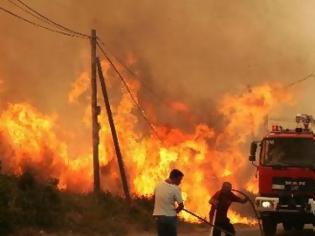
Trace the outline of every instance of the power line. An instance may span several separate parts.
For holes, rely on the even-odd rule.
[[[137,101],[130,88],[128,84],[124,78],[115,65],[112,61],[108,56],[105,51],[99,43],[98,41],[97,44],[100,50],[103,54],[106,59],[110,64],[113,68],[119,77],[126,89],[130,96],[130,97],[134,103],[137,107],[140,112],[140,113],[151,129],[154,133],[157,138],[158,138],[162,143],[163,141],[157,132],[154,126],[150,121],[146,115],[143,109],[139,103]]]
[[[16,0],[31,11],[26,10],[17,4],[9,0],[13,4],[34,17],[46,23],[52,24],[59,28],[60,28],[66,31],[62,31],[50,28],[34,22],[25,18],[6,9],[0,6],[0,10],[34,26],[42,28],[53,32],[72,37],[86,38],[90,38],[90,36],[79,32],[74,31],[60,24],[59,24],[45,16],[40,13],[29,6],[21,0]],[[115,65],[112,61],[107,55],[105,51],[99,43],[100,40],[104,44],[99,37],[97,44],[99,48],[113,68],[118,75],[130,96],[132,100],[135,104],[140,112],[142,116],[154,133],[158,139],[162,142],[162,140],[158,134],[155,128],[146,115],[144,111],[140,105],[137,101],[130,89],[128,84],[123,77]],[[130,73],[134,76],[135,75],[130,69],[120,62],[128,71]],[[30,11],[35,13],[36,15],[30,12]]]
[[[119,64],[121,64],[129,73],[135,77],[137,76],[132,70],[123,63],[122,64],[122,59],[121,61],[118,57],[111,53],[116,60],[117,62],[118,60]],[[105,47],[106,47],[106,45],[104,41],[100,38],[99,37],[97,38],[100,43]]]
[[[107,49],[107,50],[118,63],[131,75],[135,78],[139,77],[135,74],[135,72],[130,69],[125,63],[123,63],[121,59],[114,54],[112,53]],[[158,94],[148,86],[142,80],[142,83],[143,87],[157,99],[159,103],[164,103],[164,99],[160,98]],[[102,39],[98,37],[97,39],[103,46],[108,48],[106,44]]]
[[[45,23],[56,26],[60,29],[67,31],[73,34],[77,34],[82,36],[85,37],[90,37],[90,36],[73,30],[58,23],[50,19],[21,0],[15,0],[17,1],[25,7],[26,8],[24,8],[18,4],[13,0],[8,0],[9,2],[25,12],[29,14],[39,20]],[[113,53],[109,52],[115,59],[119,64],[123,66],[126,71],[134,77],[136,78],[137,76],[131,69],[122,62],[122,60],[115,55]],[[159,98],[157,94],[149,87],[144,84],[146,83],[143,83],[143,85],[146,89],[148,91],[156,98],[158,98],[159,102],[163,102],[161,98]],[[107,47],[105,43],[101,38],[97,37],[97,40],[105,47]]]
[[[295,85],[305,81],[311,78],[315,78],[315,75],[312,73],[306,76],[301,79],[294,81],[285,86],[285,88],[289,88],[290,87],[295,86]]]
[[[141,106],[137,101],[130,88],[129,87],[128,83],[127,83],[122,75],[112,61],[108,56],[105,51],[99,43],[97,41],[97,44],[99,48],[107,60],[111,65],[119,77],[126,89],[135,105],[136,105],[141,114],[152,130],[162,143],[162,139],[161,139],[153,125],[147,117],[144,111]]]
[[[39,20],[47,24],[53,25],[55,25],[50,22],[39,16],[24,8],[18,4],[14,1],[12,0],[8,0],[8,2],[9,2],[16,7],[30,15]]]
[[[69,28],[54,21],[42,14],[38,11],[31,7],[27,4],[21,0],[17,0],[17,1],[29,10],[45,20],[47,22],[49,22],[54,25],[60,29],[64,30],[76,35],[79,35],[86,38],[90,38],[90,36],[86,34],[79,32],[76,31]]]
[[[64,32],[65,31],[56,30],[42,25],[29,20],[8,10],[0,6],[0,10],[17,18],[27,23],[40,28],[45,29],[52,32],[60,34],[67,36],[72,37],[82,38],[82,36],[80,36]]]
[[[90,38],[90,36],[73,30],[50,19],[21,0],[15,0],[17,1],[25,7],[23,7],[18,4],[13,0],[8,0],[9,2],[18,8],[35,18],[47,24],[52,25],[62,30],[55,30],[42,25],[36,23],[26,19],[28,23],[30,23],[36,26],[55,32],[59,33],[64,32],[61,34],[74,37],[74,35],[79,35],[83,37]],[[109,52],[116,61],[131,75],[137,79],[137,75],[127,66],[122,62],[122,60],[115,55],[109,51]],[[155,91],[154,91],[148,86],[146,84],[143,80],[142,82],[143,87],[148,91],[148,92],[152,94],[155,99],[160,103],[164,103],[163,99],[160,98]],[[97,39],[105,48],[106,46],[105,42],[102,39],[98,37]]]

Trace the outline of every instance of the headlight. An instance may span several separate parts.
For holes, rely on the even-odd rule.
[[[262,207],[265,208],[271,208],[272,207],[272,203],[269,201],[262,201],[261,204]]]
[[[257,197],[255,201],[256,205],[256,209],[259,211],[275,211],[279,202],[279,200],[278,198],[262,197]]]
[[[315,201],[313,199],[309,199],[308,203],[310,207],[310,210],[313,215],[315,215]]]

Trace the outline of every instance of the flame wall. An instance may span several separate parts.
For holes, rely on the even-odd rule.
[[[266,115],[276,110],[290,118],[280,105],[291,101],[290,94],[297,101],[302,112],[314,113],[308,102],[315,98],[309,86],[302,95],[308,99],[298,100],[295,91],[283,92],[280,85],[298,79],[312,72],[315,57],[313,44],[315,33],[312,19],[314,2],[250,1],[201,1],[197,4],[192,0],[159,1],[154,3],[145,0],[133,1],[123,0],[89,1],[57,0],[49,4],[44,1],[34,0],[27,2],[44,14],[72,28],[88,33],[91,28],[97,28],[99,34],[108,45],[106,49],[112,51],[137,73],[139,79],[128,78],[133,90],[164,142],[157,139],[138,116],[125,91],[120,91],[120,85],[111,69],[103,63],[109,83],[110,94],[129,178],[129,183],[134,194],[151,194],[155,183],[166,177],[170,168],[177,167],[183,170],[186,175],[182,186],[188,206],[205,216],[208,210],[207,199],[218,188],[222,180],[230,180],[238,187],[253,187],[248,170],[246,154],[249,139],[259,133]],[[89,120],[90,111],[88,106],[89,48],[87,41],[69,39],[26,25],[15,19],[1,13],[0,28],[2,35],[0,49],[0,77],[1,139],[0,148],[4,171],[18,174],[25,168],[34,168],[41,179],[50,176],[60,178],[60,186],[71,190],[88,191],[91,187],[91,168]],[[120,193],[120,183],[109,130],[103,114],[101,156],[103,188]],[[14,7],[6,1],[1,3],[13,11]],[[293,109],[292,113],[301,112]],[[24,13],[15,9],[20,15]]]
[[[223,128],[219,133],[206,124],[201,123],[193,127],[193,132],[187,132],[175,127],[158,124],[156,128],[159,138],[150,133],[145,129],[138,126],[140,122],[136,112],[136,108],[129,96],[123,89],[120,95],[117,106],[113,106],[115,121],[128,175],[128,179],[131,190],[134,195],[152,195],[155,185],[160,181],[166,178],[172,168],[179,168],[186,174],[182,186],[186,206],[202,215],[206,216],[209,208],[207,201],[225,180],[231,181],[236,188],[246,188],[252,178],[252,174],[247,174],[248,162],[243,148],[264,123],[266,115],[281,104],[290,102],[291,97],[279,87],[274,87],[267,84],[255,87],[250,90],[238,95],[225,94],[217,105],[220,114],[224,124]],[[69,151],[67,143],[67,131],[60,132],[57,114],[49,116],[43,114],[27,103],[9,104],[0,116],[1,150],[1,157],[4,172],[19,174],[26,169],[31,169],[42,181],[54,176],[60,180],[60,188],[72,191],[86,192],[91,190],[92,182],[92,171],[90,149],[89,145],[85,145],[86,149],[79,154],[75,155]],[[101,132],[100,157],[102,189],[121,194],[121,188],[118,169],[110,131],[104,111],[100,115],[102,127]],[[74,102],[86,93],[88,78],[84,72],[73,85],[69,95],[69,101]],[[82,110],[86,110],[86,116],[81,119],[82,128],[89,138],[90,116],[88,104],[89,98],[81,103]],[[140,86],[137,80],[130,79],[129,83],[135,96],[139,93]],[[232,211],[232,221],[253,222],[245,218],[243,219]],[[106,78],[111,79],[109,67],[104,63]],[[185,105],[186,109],[179,109],[184,117],[190,108]]]

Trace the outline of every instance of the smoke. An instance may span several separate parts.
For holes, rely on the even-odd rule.
[[[219,121],[216,106],[223,93],[236,93],[255,85],[270,81],[276,81],[284,84],[299,79],[312,72],[315,59],[313,43],[315,36],[315,29],[312,19],[312,10],[315,3],[307,0],[302,4],[297,2],[267,1],[205,1],[183,0],[149,2],[145,0],[132,1],[122,0],[92,1],[57,0],[49,3],[37,0],[27,2],[33,7],[49,17],[76,30],[89,34],[91,28],[96,28],[98,34],[106,43],[106,49],[128,64],[141,81],[140,102],[155,123],[164,123],[186,129],[193,129],[194,124],[202,122],[221,130],[223,124]],[[63,133],[68,139],[74,151],[87,146],[86,141],[86,131],[82,128],[82,118],[88,110],[84,110],[80,104],[67,103],[69,93],[75,80],[82,75],[82,71],[89,71],[89,42],[85,40],[68,38],[29,25],[1,12],[0,29],[2,33],[0,52],[2,56],[0,66],[1,78],[1,105],[10,102],[29,102],[47,114],[58,114],[61,127],[69,127],[74,133]],[[303,112],[315,113],[314,109],[309,106],[309,101],[313,99],[312,87],[315,85],[310,80],[293,88],[292,94],[299,90],[297,105],[289,110],[281,111],[274,116],[291,118],[294,113]],[[116,94],[121,84],[117,81],[111,81],[112,86],[110,91],[114,104],[118,99]],[[26,17],[25,12],[16,8],[7,1],[2,1],[2,5]],[[173,109],[174,101],[184,103],[189,111]],[[135,63],[129,63],[133,58],[137,59]]]
[[[257,92],[262,84],[285,85],[314,72],[315,52],[313,45],[315,34],[312,11],[315,6],[314,1],[306,1],[302,4],[296,1],[285,2],[276,0],[257,1],[247,0],[239,1],[227,0],[215,1],[177,0],[168,1],[126,0],[86,1],[64,0],[47,1],[31,0],[29,4],[45,15],[71,28],[87,34],[94,28],[105,43],[105,50],[125,63],[138,75],[136,79],[120,66],[119,68],[127,78],[132,87],[142,87],[135,90],[139,97],[139,101],[154,124],[164,124],[158,127],[169,142],[167,147],[161,147],[157,140],[151,140],[150,136],[144,137],[141,132],[134,132],[134,128],[148,129],[144,122],[138,124],[133,108],[125,91],[121,92],[121,83],[111,68],[105,68],[114,115],[120,125],[118,131],[125,134],[120,139],[125,146],[126,166],[134,166],[128,171],[138,185],[138,192],[151,193],[153,185],[158,178],[165,175],[169,168],[158,169],[171,166],[172,160],[178,160],[180,166],[189,172],[191,166],[198,166],[203,170],[187,176],[186,189],[193,184],[203,187],[190,200],[200,199],[208,194],[210,187],[220,187],[214,177],[248,180],[250,176],[244,155],[249,136],[259,136],[261,132],[251,133],[247,126],[252,126],[252,114],[260,113],[257,123],[262,124],[265,116],[291,120],[294,114],[300,112],[315,114],[315,109],[309,106],[314,98],[312,90],[315,84],[313,77],[285,92],[293,95],[295,105],[278,107],[278,111],[273,111],[274,104],[268,104],[269,93],[280,103],[282,94],[267,86],[267,93]],[[89,41],[58,35],[24,23],[13,17],[0,12],[0,29],[2,33],[0,48],[0,108],[5,111],[8,103],[30,103],[42,114],[54,117],[54,128],[44,134],[57,133],[53,139],[56,144],[42,150],[48,160],[59,160],[56,166],[52,161],[47,164],[51,173],[58,176],[63,169],[70,173],[63,182],[76,182],[71,186],[77,186],[77,182],[89,182],[90,178],[77,181],[70,174],[82,172],[81,168],[67,170],[71,166],[78,166],[77,162],[84,160],[84,166],[91,167],[90,156],[81,157],[91,148],[90,125],[89,91],[90,49]],[[106,189],[121,189],[109,128],[103,124],[101,136],[104,146],[100,154],[107,162],[101,163],[102,181]],[[8,141],[0,145],[0,152],[11,160],[16,151]],[[7,1],[2,1],[1,5],[24,16],[25,12],[16,8]],[[243,172],[229,177],[229,172],[239,165]],[[66,143],[69,148],[56,154],[52,151]],[[208,132],[215,134],[212,138],[202,136]],[[158,162],[165,156],[164,166]],[[205,158],[205,162],[200,163],[200,156]],[[209,147],[218,149],[206,152]],[[224,167],[227,174],[220,172]],[[23,151],[20,160],[24,160]]]
[[[288,2],[276,1],[206,1],[182,0],[149,2],[145,0],[131,1],[126,0],[88,1],[61,0],[50,2],[33,0],[28,3],[51,18],[77,30],[88,33],[92,27],[98,29],[98,35],[109,45],[105,48],[124,60],[130,52],[138,59],[137,64],[132,68],[140,73],[143,86],[150,89],[144,89],[141,95],[154,101],[154,106],[158,108],[159,120],[166,121],[163,108],[171,101],[178,100],[185,102],[190,106],[197,121],[211,121],[214,114],[211,110],[220,94],[239,90],[266,81],[281,81],[285,84],[312,72],[315,57],[313,43],[315,35],[312,18],[313,1],[307,1],[303,4],[293,1]],[[1,41],[0,52],[2,56],[0,70],[7,89],[2,94],[2,101],[29,101],[45,112],[57,111],[66,115],[62,118],[69,123],[74,122],[69,117],[69,106],[66,102],[71,83],[82,71],[89,69],[89,42],[76,39],[71,39],[33,27],[1,12],[0,28],[3,36]],[[20,14],[26,14],[5,1],[1,4]],[[71,116],[80,117],[81,113],[71,108]],[[173,124],[177,119],[171,119]]]

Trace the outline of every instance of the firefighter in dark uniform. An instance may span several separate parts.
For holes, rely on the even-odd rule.
[[[243,199],[235,195],[232,191],[232,184],[228,182],[224,182],[221,189],[217,192],[215,194],[209,201],[209,204],[211,204],[211,209],[209,215],[210,220],[214,225],[219,227],[231,233],[231,234],[235,234],[235,230],[233,225],[230,223],[230,219],[227,217],[227,213],[230,206],[232,202],[246,203],[249,200],[246,198]],[[213,236],[221,236],[221,230],[214,228],[213,231]],[[225,234],[228,235],[230,234]]]

